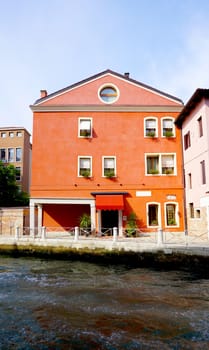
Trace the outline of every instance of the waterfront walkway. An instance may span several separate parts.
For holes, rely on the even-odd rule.
[[[162,252],[165,254],[179,253],[188,255],[209,256],[209,244],[208,235],[196,236],[190,236],[183,233],[171,233],[160,230],[150,233],[143,233],[138,237],[119,237],[116,232],[111,236],[93,236],[79,235],[79,230],[73,234],[70,234],[66,232],[47,232],[43,231],[40,235],[22,235],[17,229],[15,235],[0,235],[0,249],[2,246],[19,247],[24,247],[45,248],[50,247],[53,249],[60,248],[66,250],[86,250],[93,251],[97,250],[127,252],[137,252],[144,253],[148,252],[153,253]]]

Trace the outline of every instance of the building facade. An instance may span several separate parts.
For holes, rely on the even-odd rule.
[[[35,208],[38,207],[38,226],[53,227],[57,228],[79,226],[79,218],[85,213],[91,215],[91,225],[93,229],[99,232],[103,229],[111,227],[117,227],[120,236],[133,213],[137,220],[137,226],[145,230],[152,231],[160,227],[164,229],[176,232],[184,232],[184,213],[181,138],[180,130],[175,126],[175,119],[183,107],[182,101],[177,98],[141,83],[131,78],[128,73],[121,74],[108,70],[48,95],[45,90],[41,90],[41,97],[31,107],[33,114],[33,149],[30,212],[31,228],[35,225]]]
[[[177,118],[176,121],[177,126],[182,130],[182,138],[184,161],[185,187],[185,200],[187,224],[187,228],[190,235],[200,236],[203,235],[208,235],[209,229],[209,147],[209,89],[197,89],[194,93]]]
[[[19,186],[22,191],[29,193],[30,189],[31,160],[31,151],[32,147],[30,141],[30,134],[25,128],[21,127],[0,127],[0,160],[5,164],[11,164],[18,170],[16,179]]]

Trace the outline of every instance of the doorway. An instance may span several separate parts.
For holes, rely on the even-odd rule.
[[[101,213],[101,221],[102,231],[104,231],[108,229],[112,229],[113,227],[117,227],[118,229],[118,210],[102,210]]]

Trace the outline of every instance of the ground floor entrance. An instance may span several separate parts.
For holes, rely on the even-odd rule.
[[[108,232],[109,229],[113,229],[113,227],[117,227],[118,229],[118,210],[101,210],[101,220],[102,232]]]

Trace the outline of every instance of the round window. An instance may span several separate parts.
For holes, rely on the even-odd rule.
[[[102,101],[106,103],[111,103],[115,102],[118,98],[118,92],[116,88],[112,86],[106,86],[102,88],[101,89],[99,93],[99,96]]]

